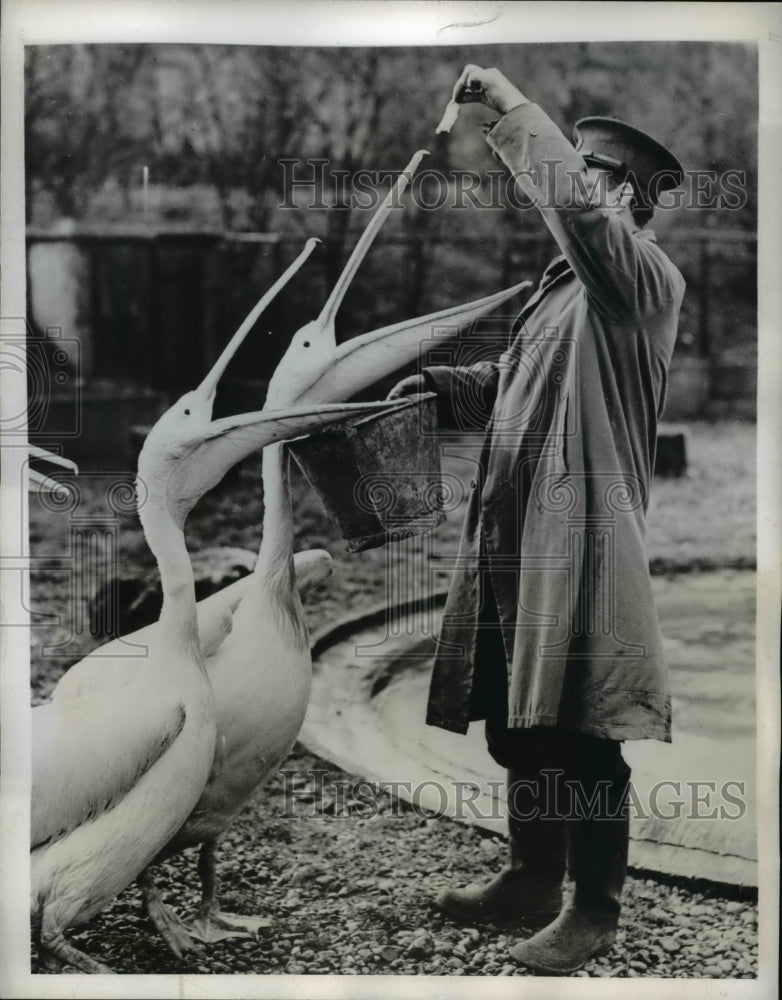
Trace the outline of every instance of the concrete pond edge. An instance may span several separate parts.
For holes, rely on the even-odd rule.
[[[355,634],[382,624],[391,615],[395,620],[427,610],[441,609],[446,603],[448,588],[441,588],[426,595],[394,603],[378,602],[359,612],[346,614],[337,621],[318,630],[311,639],[311,651],[314,669],[317,673],[319,659],[326,651]],[[704,887],[730,897],[757,898],[757,876],[750,881],[747,876],[725,880],[716,875],[720,865],[714,865],[714,873],[703,876],[685,876],[679,871],[667,872],[646,862],[652,860],[645,843],[633,840],[635,858],[629,869],[639,877]],[[311,733],[306,733],[306,725],[298,740],[306,749],[351,773],[363,776],[360,762],[351,755],[334,754]],[[755,567],[746,563],[703,567],[700,563],[677,566],[656,562],[649,565],[652,575],[685,574],[719,571],[752,571]],[[486,836],[505,835],[505,831],[495,823],[477,825]],[[459,817],[447,817],[459,822]]]

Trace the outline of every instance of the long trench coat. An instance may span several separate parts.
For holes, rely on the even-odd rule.
[[[557,726],[613,740],[652,738],[670,742],[670,695],[645,546],[645,519],[653,470],[657,423],[663,408],[668,367],[675,341],[685,281],[648,231],[636,229],[616,214],[594,205],[591,195],[571,182],[587,165],[539,106],[527,103],[510,112],[488,133],[487,141],[512,172],[525,171],[522,187],[535,199],[564,256],[552,262],[512,329],[509,347],[498,361],[424,369],[429,388],[437,392],[439,416],[446,428],[479,422],[488,427],[446,605],[431,684],[426,722],[456,732],[465,732],[471,720],[482,717],[473,700],[479,628],[499,624],[508,667],[508,727]],[[485,612],[486,582],[490,583],[497,611]]]

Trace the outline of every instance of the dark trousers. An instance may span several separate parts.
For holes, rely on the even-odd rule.
[[[536,782],[542,799],[540,807],[552,820],[557,812],[563,819],[579,817],[592,801],[592,809],[610,810],[605,801],[609,783],[612,787],[611,799],[617,809],[617,798],[624,798],[630,771],[622,756],[619,742],[557,727],[537,726],[526,728],[508,728],[508,670],[496,603],[488,575],[484,577],[484,625],[480,628],[477,645],[471,717],[484,720],[488,750],[495,762],[512,772],[512,781]],[[534,789],[527,783],[518,793],[530,801]]]

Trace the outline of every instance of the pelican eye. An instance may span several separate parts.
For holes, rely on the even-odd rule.
[[[190,415],[191,414],[191,410],[188,408],[187,407],[184,411],[185,416],[186,415]]]
[[[308,347],[310,346],[310,342],[308,341],[304,341],[303,344],[304,347]]]

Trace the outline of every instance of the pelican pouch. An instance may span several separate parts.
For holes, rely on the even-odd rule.
[[[436,397],[434,393],[406,397],[390,406],[388,410],[366,416],[350,417],[327,429],[289,443],[288,447],[347,542],[348,551],[356,552],[427,532],[445,521],[436,411]]]

